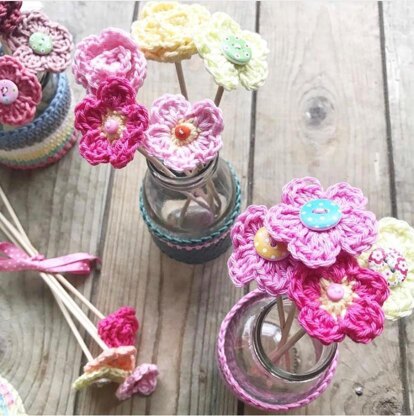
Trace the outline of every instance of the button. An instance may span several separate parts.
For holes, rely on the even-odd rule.
[[[188,126],[185,124],[180,124],[176,126],[174,132],[176,138],[180,140],[185,140],[189,138],[192,132],[192,129]]]
[[[328,287],[326,292],[329,299],[334,302],[338,302],[343,299],[345,291],[343,286],[341,284],[335,283],[331,283]]]
[[[289,253],[285,244],[280,242],[275,242],[271,237],[264,226],[256,232],[254,239],[254,244],[256,251],[260,256],[266,260],[271,261],[279,261],[287,257]]]
[[[342,215],[339,205],[332,201],[327,199],[315,199],[302,206],[300,213],[300,221],[308,228],[315,231],[326,231],[336,226],[341,219]]]
[[[29,41],[29,45],[33,51],[34,52],[39,55],[48,55],[53,49],[53,43],[52,38],[48,35],[44,33],[39,32],[35,32],[30,36]]]
[[[235,36],[230,35],[225,38],[222,43],[222,50],[225,55],[227,60],[237,65],[246,65],[250,60],[252,56],[252,53],[251,49],[245,41]]]
[[[10,80],[6,79],[2,79],[4,80],[0,80],[0,103],[4,105],[9,105],[13,103],[17,100],[19,93],[18,88],[15,83]]]

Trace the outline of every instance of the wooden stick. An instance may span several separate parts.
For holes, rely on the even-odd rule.
[[[220,105],[221,101],[224,91],[224,88],[225,87],[219,86],[217,90],[216,95],[214,101],[215,105],[218,107]]]
[[[277,299],[277,306],[279,318],[280,328],[281,326],[282,332],[285,325],[286,323],[284,311],[283,299],[282,296],[278,296]]]
[[[181,61],[175,63],[175,66],[178,79],[181,93],[185,98],[187,101],[188,99],[188,94],[185,80],[183,70]]]
[[[271,357],[271,361],[273,362],[277,362],[282,356],[284,354],[300,340],[306,333],[306,331],[302,328],[300,328],[291,338],[287,340],[287,341],[281,348],[276,351],[276,354]]]

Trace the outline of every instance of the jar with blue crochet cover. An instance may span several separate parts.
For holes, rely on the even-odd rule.
[[[226,251],[230,244],[229,233],[232,225],[240,210],[240,185],[233,169],[227,162],[217,157],[200,171],[195,174],[188,176],[183,175],[172,178],[167,176],[155,167],[152,163],[148,161],[148,168],[140,194],[140,205],[141,213],[156,244],[162,251],[175,260],[191,264],[197,264],[206,262],[219,256]]]

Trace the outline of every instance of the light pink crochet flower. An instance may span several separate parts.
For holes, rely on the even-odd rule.
[[[233,246],[233,252],[229,259],[228,263],[229,275],[235,285],[239,287],[243,286],[254,280],[257,282],[259,288],[274,296],[281,294],[286,292],[290,275],[295,261],[288,253],[285,244],[281,243],[276,243],[269,235],[264,227],[264,218],[267,212],[266,206],[251,205],[238,217],[232,229],[231,234]]]
[[[340,183],[330,186],[325,192],[317,179],[309,177],[294,179],[283,188],[282,197],[282,202],[270,209],[265,219],[265,226],[274,239],[288,244],[288,249],[292,256],[312,268],[332,265],[341,250],[353,255],[358,255],[369,249],[376,240],[377,232],[377,223],[374,213],[365,210],[367,200],[360,189],[353,187],[346,183]]]
[[[289,296],[296,304],[300,311],[298,318],[300,323],[310,336],[317,338],[324,344],[341,341],[347,336],[357,343],[368,343],[382,333],[384,322],[384,313],[381,307],[389,295],[388,284],[381,274],[359,266],[355,258],[347,254],[341,254],[334,265],[327,268],[310,269],[299,263],[293,272],[289,289]]]
[[[148,126],[148,114],[146,108],[135,101],[135,91],[126,79],[117,77],[110,77],[99,86],[96,96],[88,95],[75,107],[75,126],[82,134],[79,148],[81,156],[85,158],[90,164],[95,165],[102,163],[111,163],[114,168],[123,168],[134,158],[134,154],[144,138],[144,133]]]
[[[132,374],[126,378],[124,382],[119,386],[116,392],[116,397],[120,400],[125,400],[129,398],[135,394],[140,394],[146,396],[150,395],[155,391],[157,384],[157,378],[159,373],[156,365],[152,364],[142,364],[136,368]]]
[[[18,59],[10,56],[0,57],[0,123],[15,126],[19,126],[31,121],[35,115],[36,107],[40,102],[42,95],[42,91],[41,86],[35,74],[29,71],[22,65]]]
[[[109,347],[114,347],[134,345],[137,332],[139,328],[139,323],[136,317],[136,312],[134,308],[130,307],[122,307],[108,316],[107,316],[98,323],[98,334]]]
[[[181,95],[164,94],[154,102],[150,113],[150,126],[146,134],[143,146],[150,155],[162,160],[167,167],[178,172],[194,169],[213,160],[217,156],[222,144],[221,133],[224,127],[223,122],[222,112],[212,101],[207,99],[197,102],[192,105]]]
[[[45,71],[58,73],[63,71],[70,65],[71,52],[73,48],[72,36],[66,28],[60,24],[49,20],[48,17],[40,12],[27,12],[22,14],[22,19],[18,26],[15,30],[4,37],[5,44],[12,52],[14,56],[19,58],[25,67],[35,72]]]
[[[107,28],[101,32],[98,36],[93,35],[86,38],[77,44],[72,68],[77,82],[79,83],[90,92],[96,92],[100,84],[109,76],[116,76],[125,78],[129,81],[136,92],[142,86],[146,76],[147,68],[147,63],[144,55],[128,33],[119,29],[111,28]]]
[[[22,5],[22,1],[0,1],[0,34],[6,34],[14,30],[19,23],[21,19],[21,14],[20,10]]]

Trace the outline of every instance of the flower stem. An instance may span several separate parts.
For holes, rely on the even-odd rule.
[[[182,66],[181,61],[177,62],[176,61],[175,66],[177,75],[180,87],[181,94],[183,95],[186,100],[188,100],[188,94],[185,80]]]
[[[217,90],[216,95],[214,101],[215,105],[218,107],[220,104],[224,91],[224,87],[220,86],[219,86]]]
[[[276,351],[276,353],[270,356],[272,362],[277,363],[282,356],[284,354],[288,352],[290,348],[292,348],[306,333],[306,331],[302,328],[300,328],[293,336],[286,341],[284,345],[280,347],[281,348]]]

